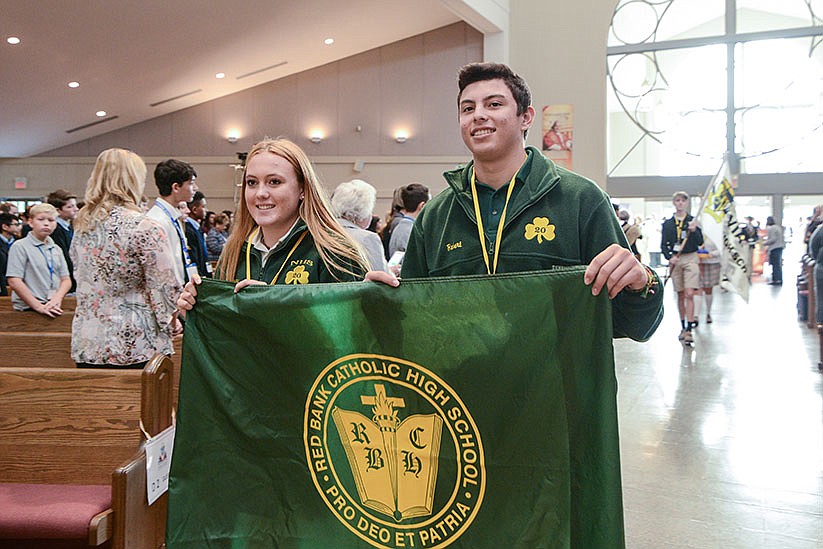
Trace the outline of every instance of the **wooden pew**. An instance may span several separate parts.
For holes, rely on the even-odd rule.
[[[62,304],[62,308],[64,311],[74,311],[76,308],[76,296],[66,296],[63,300]],[[0,296],[0,311],[13,311],[11,300],[10,296]]]
[[[821,289],[816,287],[814,271],[816,263],[815,259],[807,254],[801,260],[802,273],[798,278],[798,297],[805,295],[807,304],[806,309],[807,316],[806,323],[808,327],[815,330],[818,336],[819,358],[817,366],[819,371],[823,372],[823,324],[818,324],[816,315],[817,311],[817,307],[818,291]]]
[[[84,502],[81,490],[111,486],[111,506],[88,520],[87,541],[89,546],[97,546],[111,539],[113,548],[155,549],[161,545],[165,527],[166,495],[149,508],[146,498],[144,442],[139,426],[140,419],[149,433],[153,436],[171,424],[172,365],[166,357],[157,354],[142,371],[39,368],[0,368],[0,490],[11,491],[15,498],[25,495],[34,497],[60,489],[69,501]],[[17,499],[9,497],[0,511],[0,521],[13,522],[12,511],[24,512]],[[33,526],[23,522],[22,527],[36,530],[23,537],[11,526],[9,531],[25,538],[37,537],[39,527],[47,529],[54,525]],[[73,519],[81,519],[83,525],[88,517],[79,514]],[[60,508],[68,508],[68,503],[61,500]],[[0,539],[0,546],[9,541]]]
[[[807,307],[807,317],[806,322],[808,327],[815,330],[817,326],[816,319],[816,293],[814,271],[815,259],[807,255],[801,260],[802,272],[802,276],[806,283]]]
[[[0,347],[3,351],[0,361],[0,369],[8,367],[69,368],[77,368],[71,357],[71,333],[61,332],[26,332],[18,333],[0,332]]]
[[[818,324],[817,328],[819,347],[819,353],[818,370],[823,372],[823,324]],[[177,401],[175,395],[175,407]]]
[[[146,487],[146,454],[142,444],[140,450],[129,460],[118,467],[112,477],[112,505],[114,513],[113,549],[153,549],[165,547],[166,519],[168,504],[168,493],[162,496],[150,506],[147,505]],[[172,403],[172,393],[176,394],[178,384],[174,366],[169,357],[157,354],[147,365],[142,374],[143,380],[142,407],[150,412],[142,414],[143,427],[150,436],[157,435],[171,425],[172,410],[176,407],[176,400]],[[157,369],[161,371],[157,374],[152,373]]]
[[[817,331],[819,346],[819,354],[818,369],[823,372],[823,324],[818,324],[816,319],[818,292],[819,288],[816,288],[814,271],[816,264],[815,258],[808,256],[804,258],[803,267],[803,273],[807,282],[808,292],[808,312],[807,325]]]
[[[13,333],[2,331],[0,335],[0,347],[3,351],[0,357],[0,368],[7,367],[75,368],[76,364],[71,357],[71,332],[42,332],[26,331]],[[176,372],[179,373],[182,348],[182,336],[178,336],[173,339],[174,354],[171,359]]]
[[[0,331],[5,332],[62,332],[71,333],[74,311],[66,311],[60,316],[53,318],[48,317],[32,311],[16,311],[0,310]]]
[[[0,369],[17,367],[38,368],[76,368],[76,364],[71,357],[71,333],[51,332],[26,332],[16,333],[0,332]],[[174,379],[172,400],[173,406],[177,407],[179,388],[179,383],[182,360],[182,344],[183,336],[179,335],[173,339],[173,346],[174,354],[170,357],[170,361]]]
[[[183,335],[177,335],[173,340],[173,347],[174,353],[170,358],[172,364],[173,380],[174,378],[173,389],[173,395],[172,400],[174,409],[177,409],[178,404],[179,384],[182,362],[182,351]]]

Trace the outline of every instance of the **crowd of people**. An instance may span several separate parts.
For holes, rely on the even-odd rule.
[[[153,167],[156,196],[150,207],[145,188],[147,169],[141,157],[124,149],[108,149],[99,154],[81,199],[61,188],[21,216],[11,203],[0,206],[2,292],[13,294],[13,308],[57,317],[66,294],[77,295],[72,355],[80,366],[141,368],[154,352],[171,353],[171,337],[183,329],[177,314],[194,306],[197,281],[210,276],[237,282],[236,291],[253,284],[297,284],[367,279],[398,285],[400,275],[409,278],[547,269],[555,265],[589,265],[584,280],[596,295],[605,288],[615,303],[615,333],[646,340],[660,320],[659,279],[654,271],[640,263],[635,243],[640,236],[633,226],[618,222],[611,213],[610,199],[590,181],[558,169],[536,149],[525,146],[525,137],[535,117],[527,84],[503,64],[468,64],[459,74],[460,133],[473,158],[467,166],[445,175],[449,188],[433,199],[427,186],[417,181],[397,187],[385,218],[375,215],[376,189],[362,180],[341,183],[328,199],[306,153],[287,139],[265,139],[254,146],[246,157],[238,211],[210,212],[206,196],[198,189],[196,168],[180,159],[167,159]],[[509,220],[538,222],[551,212],[551,220],[576,226],[576,209],[601,221],[578,228],[578,234],[560,239],[521,239]],[[561,207],[548,200],[571,187],[579,198]],[[455,252],[441,249],[445,241],[464,242]]]
[[[62,188],[21,213],[12,203],[0,204],[0,295],[11,295],[13,307],[53,317],[61,315],[63,298],[74,293],[77,303],[73,319],[71,354],[79,368],[142,368],[155,353],[172,354],[172,338],[184,331],[185,314],[197,305],[197,286],[205,276],[233,282],[235,293],[250,285],[290,285],[361,281],[400,285],[403,278],[451,277],[548,270],[556,266],[586,265],[583,281],[595,295],[605,291],[611,300],[614,336],[646,341],[661,323],[664,283],[654,269],[642,263],[638,245],[644,237],[643,222],[618,206],[593,182],[555,165],[536,148],[524,145],[535,116],[527,83],[503,64],[475,63],[463,67],[458,76],[458,116],[461,136],[472,158],[466,165],[445,173],[446,189],[433,197],[426,184],[411,182],[395,188],[390,208],[383,217],[374,213],[378,191],[368,182],[357,179],[340,183],[328,197],[305,151],[287,138],[263,139],[247,152],[237,211],[209,212],[207,196],[198,188],[196,167],[174,158],[157,163],[152,174],[157,194],[150,208],[146,190],[147,167],[141,156],[119,147],[99,153],[81,198]],[[695,297],[702,296],[706,323],[712,323],[713,291],[722,282],[721,251],[689,212],[690,196],[681,190],[671,197],[675,212],[660,225],[660,254],[667,260],[681,325],[679,340],[691,345],[701,315]],[[769,216],[764,238],[749,216],[741,233],[752,248],[760,241],[768,251],[772,285],[782,285],[783,228]],[[823,208],[817,207],[803,236],[810,254],[817,259],[815,282],[823,289]],[[817,321],[823,322],[823,301],[817,300]],[[555,226],[564,233],[555,239]]]
[[[151,207],[145,193],[146,168],[137,154],[114,148],[101,153],[90,176],[83,201],[63,188],[51,192],[41,203],[31,205],[22,214],[12,202],[0,203],[0,295],[11,295],[15,310],[30,310],[53,317],[63,313],[60,305],[65,295],[76,295],[85,301],[85,289],[94,288],[99,296],[112,295],[129,300],[128,292],[106,287],[109,282],[131,278],[136,274],[100,272],[102,258],[126,257],[135,252],[134,260],[125,264],[128,268],[142,267],[146,274],[136,283],[147,287],[150,281],[167,288],[182,288],[194,275],[211,278],[230,238],[234,211],[210,212],[206,196],[198,189],[195,167],[175,158],[158,163],[153,174],[158,193]],[[315,175],[304,168],[312,165],[299,146],[282,139],[265,141],[258,145],[289,152],[284,158],[293,158],[301,186],[310,181],[316,201],[311,211],[321,223],[316,230],[334,233],[342,229],[360,245],[367,261],[361,265],[352,253],[344,253],[360,278],[371,269],[399,274],[412,222],[431,196],[426,186],[415,182],[398,187],[385,221],[374,213],[377,190],[362,179],[340,183],[327,201]],[[78,351],[78,364],[141,367],[147,361],[111,356],[113,362]],[[136,216],[153,220],[163,232],[163,241],[151,234],[148,245],[144,235],[125,221],[134,221]],[[157,261],[148,261],[146,254],[168,246],[171,256],[161,271],[153,272]],[[256,227],[265,227],[253,217],[258,207],[245,203],[240,206],[241,228],[248,224],[247,214]],[[320,253],[320,258],[331,262],[341,250],[333,239],[328,250]],[[136,311],[158,298],[145,293],[140,306],[132,302],[120,306]],[[90,280],[78,290],[76,272]],[[92,228],[98,232],[94,244],[85,241]],[[172,270],[174,285],[165,276],[165,266]],[[115,246],[107,250],[98,248],[108,239]],[[332,215],[340,225],[324,225]],[[169,349],[168,344],[149,346],[156,350]],[[81,346],[83,329],[78,329],[77,346]],[[162,313],[160,326],[167,325],[166,313]],[[101,225],[90,226],[90,215]],[[156,327],[144,318],[140,325]],[[331,271],[316,280],[327,281]],[[93,325],[84,330],[93,335]],[[390,269],[388,259],[396,257]],[[77,239],[75,252],[70,247]],[[132,248],[122,248],[128,241]],[[315,245],[307,241],[307,249]]]
[[[158,195],[151,207],[133,173],[128,184],[131,194],[124,191],[129,170],[119,148],[103,152],[89,180],[84,201],[65,189],[57,189],[21,214],[12,203],[0,203],[0,295],[13,294],[13,307],[20,310],[30,309],[50,317],[62,314],[62,297],[78,293],[75,262],[91,254],[101,258],[100,250],[69,252],[76,233],[88,232],[87,212],[98,209],[99,193],[112,192],[118,197],[106,197],[101,212],[114,220],[123,214],[113,204],[154,220],[161,228],[175,260],[167,262],[173,272],[176,285],[162,284],[168,288],[182,289],[196,273],[199,278],[212,276],[230,239],[234,211],[209,212],[205,195],[196,186],[197,173],[191,165],[171,158],[155,166],[154,179]],[[283,139],[260,142],[246,162],[262,152],[281,158],[273,163],[291,162],[299,188],[310,184],[311,208],[303,212],[304,190],[287,218],[289,231],[280,233],[273,246],[280,249],[287,236],[298,233],[297,220],[312,219],[312,227],[323,234],[341,234],[357,243],[353,246],[342,235],[316,242],[310,229],[310,239],[298,249],[291,249],[288,258],[316,247],[322,270],[303,269],[298,276],[286,277],[293,283],[363,278],[368,271],[382,271],[399,278],[414,224],[432,197],[426,185],[414,182],[395,188],[389,211],[382,217],[374,214],[377,192],[371,184],[357,179],[338,184],[327,201],[308,158],[298,146]],[[721,250],[700,229],[699,224],[688,212],[690,196],[682,191],[673,195],[674,215],[662,223],[660,248],[675,290],[681,323],[680,341],[691,344],[701,316],[711,325],[714,288],[721,284]],[[283,266],[263,236],[266,205],[256,205],[245,200],[239,210],[241,231],[232,244],[220,277],[250,284],[264,281],[275,265]],[[753,217],[747,216],[741,232],[753,251],[760,244],[772,269],[769,285],[782,285],[782,254],[785,243],[783,229],[770,215],[762,231]],[[83,317],[78,321],[77,364],[141,367],[151,354],[147,351],[138,357],[95,357],[81,351]],[[641,220],[613,203],[614,211],[631,253],[641,262],[638,244],[644,237]],[[803,241],[814,258],[820,253],[821,232],[814,233],[823,220],[819,206],[809,218]],[[163,322],[140,321],[143,327],[165,326],[170,335],[182,330],[178,321],[171,325],[168,313],[157,313]],[[483,184],[474,191],[485,207],[496,211],[493,190]],[[92,275],[88,285],[100,295],[101,280],[110,280],[99,273]],[[250,179],[257,162],[246,168],[243,187],[262,188]],[[131,232],[109,228],[105,232],[116,232],[120,242]],[[109,170],[108,180],[95,181],[98,170]],[[149,346],[151,350],[169,350],[167,342]],[[166,297],[166,303],[175,304],[178,296]],[[250,234],[248,227],[258,228],[262,234]],[[152,281],[164,280],[164,276],[151,274]],[[134,197],[133,204],[123,198],[122,193]],[[85,265],[79,269],[84,276],[89,275]],[[270,207],[283,209],[275,199]],[[163,303],[155,297],[144,302]],[[94,335],[93,323],[85,331]],[[148,277],[138,283],[148,285]],[[127,306],[140,310],[133,302]]]
[[[639,261],[622,226],[612,210],[611,199],[592,181],[555,165],[537,149],[524,143],[536,115],[527,83],[504,64],[474,63],[460,69],[458,107],[460,134],[472,158],[466,165],[444,174],[448,187],[433,198],[427,186],[416,181],[399,187],[385,219],[374,215],[375,188],[360,179],[340,184],[328,199],[306,153],[296,144],[284,138],[262,140],[251,148],[246,158],[237,211],[212,215],[198,186],[195,167],[173,158],[156,164],[152,177],[158,192],[150,209],[146,197],[147,166],[136,153],[115,147],[101,152],[88,179],[82,205],[72,193],[54,191],[47,202],[31,208],[29,236],[22,237],[18,213],[3,212],[0,223],[9,266],[2,266],[18,310],[30,309],[48,316],[60,315],[62,299],[73,289],[77,299],[72,332],[72,359],[81,367],[142,368],[154,353],[172,354],[172,338],[184,329],[185,314],[196,306],[198,285],[205,276],[233,282],[236,293],[251,285],[292,285],[354,281],[399,286],[400,280],[549,270],[559,266],[585,266],[581,279],[595,296],[605,292],[611,301],[613,336],[646,341],[662,320],[663,284],[655,271]]]

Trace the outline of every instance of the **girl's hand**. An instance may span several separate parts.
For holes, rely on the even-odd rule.
[[[255,285],[261,285],[265,286],[267,284],[261,281],[250,279],[244,279],[236,284],[234,291],[236,293],[242,289],[248,286]]]
[[[374,270],[366,273],[364,280],[367,281],[380,282],[388,285],[394,287],[398,287],[400,283],[399,279],[394,275],[394,274],[379,270]]]

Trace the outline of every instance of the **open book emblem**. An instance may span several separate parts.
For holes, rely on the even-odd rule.
[[[332,415],[352,470],[361,504],[393,518],[398,522],[411,517],[431,515],[437,476],[438,460],[443,421],[436,414],[412,415],[401,421],[398,415],[398,408],[405,408],[405,401],[401,398],[387,397],[384,384],[375,384],[375,396],[361,396],[362,405],[371,406],[372,415],[371,420],[360,412],[334,408]]]
[[[383,549],[411,548],[441,549],[455,543],[471,526],[483,502],[486,486],[485,457],[481,435],[470,411],[457,392],[435,372],[411,361],[395,357],[362,353],[341,357],[319,371],[306,398],[303,432],[307,466],[318,494],[330,513],[353,535],[375,547]],[[341,540],[341,546],[350,546],[350,541]]]

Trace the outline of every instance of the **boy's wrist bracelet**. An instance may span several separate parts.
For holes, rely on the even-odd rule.
[[[647,278],[646,284],[643,289],[634,290],[627,287],[626,291],[630,293],[641,294],[641,298],[646,299],[649,295],[653,295],[656,291],[658,280],[653,270],[644,264],[644,269],[646,270]]]

